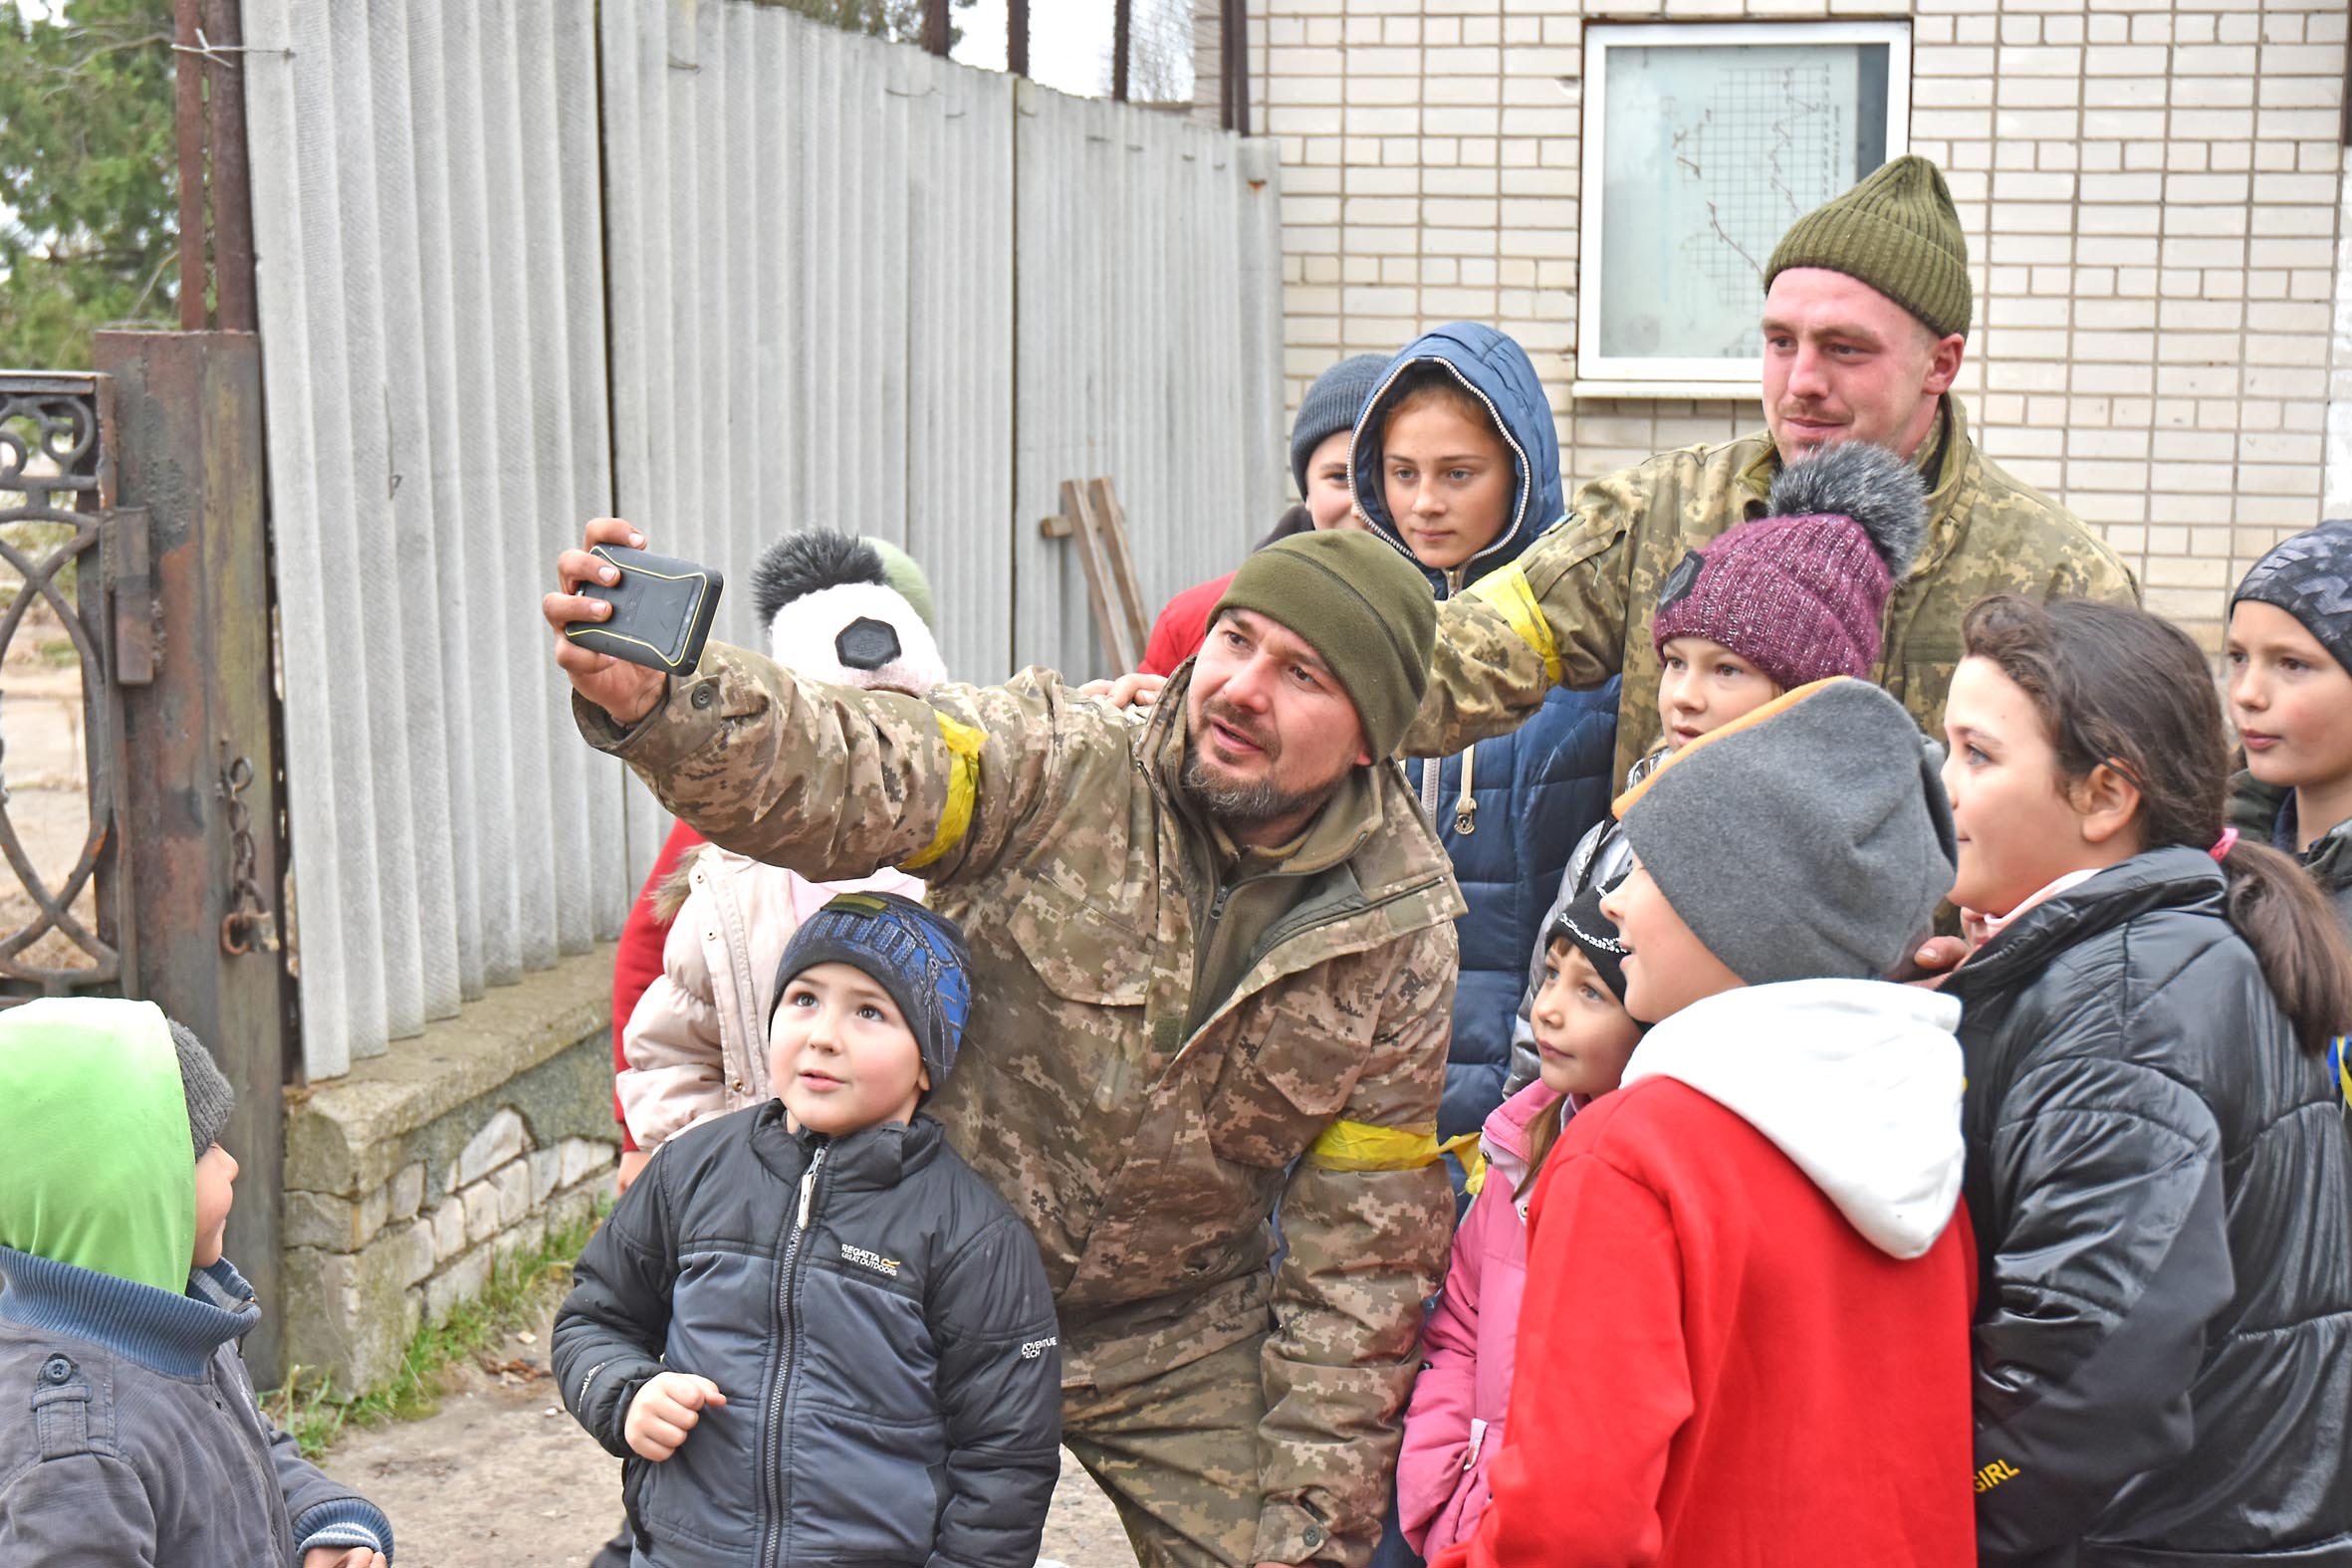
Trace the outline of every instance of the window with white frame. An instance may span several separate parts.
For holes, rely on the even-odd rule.
[[[1764,266],[1791,222],[1907,149],[1911,32],[1907,21],[1857,22],[1588,24],[1584,34],[1576,395],[1585,396],[1753,396],[1757,388]]]

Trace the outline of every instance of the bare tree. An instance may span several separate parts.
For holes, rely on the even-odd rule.
[[[1194,25],[1190,0],[1132,0],[1129,64],[1129,99],[1143,105],[1191,109],[1194,86]],[[1104,45],[1100,92],[1107,94],[1114,79],[1113,43]]]
[[[787,9],[838,28],[898,42],[920,43],[923,36],[924,0],[754,0],[754,3]],[[951,16],[968,8],[974,0],[951,0]],[[961,28],[950,21],[950,45],[960,40]]]

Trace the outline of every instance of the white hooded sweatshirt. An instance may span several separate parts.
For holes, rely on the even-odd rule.
[[[1965,1149],[1961,1126],[1964,1065],[1955,1031],[1962,1012],[1960,1001],[1933,991],[1875,981],[1819,979],[1737,989],[1694,1003],[1651,1028],[1631,1057],[1622,1081],[1627,1087],[1647,1077],[1670,1077],[1707,1096],[1752,1125],[1795,1164],[1868,1241],[1893,1257],[1908,1259],[1925,1255],[1950,1221],[1960,1195]]]

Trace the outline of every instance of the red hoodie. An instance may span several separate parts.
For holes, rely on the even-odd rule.
[[[1211,613],[1237,574],[1230,572],[1178,592],[1166,603],[1152,628],[1138,669],[1143,673],[1168,676],[1203,646]]]
[[[1949,998],[1871,982],[1815,981],[1738,990],[1693,1006],[1656,1026],[1633,1055],[1624,1086],[1571,1118],[1537,1183],[1529,1218],[1529,1270],[1504,1447],[1491,1468],[1492,1501],[1475,1539],[1438,1556],[1431,1567],[1651,1568],[1956,1568],[1975,1559],[1969,1329],[1976,1265],[1964,1216],[1955,1220],[1960,1170],[1958,1008]]]

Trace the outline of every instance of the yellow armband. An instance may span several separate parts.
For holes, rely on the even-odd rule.
[[[1562,681],[1563,669],[1558,647],[1529,582],[1517,563],[1488,574],[1466,590],[1469,595],[1493,607],[1540,659],[1548,682],[1556,686]]]
[[[934,714],[951,757],[948,797],[932,841],[902,865],[903,870],[914,871],[937,862],[955,848],[969,831],[976,802],[980,755],[986,738],[982,730],[963,724],[944,713]]]

